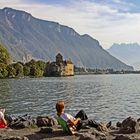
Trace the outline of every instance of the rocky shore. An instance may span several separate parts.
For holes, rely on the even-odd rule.
[[[39,116],[35,118],[33,118],[27,115],[23,115],[25,116],[15,118],[15,119],[10,121],[9,123],[9,127],[5,129],[0,129],[0,140],[140,140],[140,119],[137,119],[129,117],[124,120],[121,122],[117,122],[115,126],[110,126],[110,128],[106,128],[106,126],[103,122],[97,129],[93,128],[84,128],[78,132],[74,135],[65,134],[54,118],[46,116]]]

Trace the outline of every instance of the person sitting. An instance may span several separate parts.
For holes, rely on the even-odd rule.
[[[75,117],[73,117],[73,116],[69,114],[64,112],[65,104],[64,106],[64,101],[58,101],[56,104],[57,118],[56,118],[58,122],[62,127],[64,131],[69,133],[73,134],[77,131],[86,126],[88,126],[92,127],[97,128],[100,124],[94,121],[95,120],[88,119],[87,115],[86,114],[83,110],[81,110],[77,113]],[[112,124],[108,124],[109,127]]]
[[[5,110],[6,109],[0,109],[0,128],[7,128],[7,121],[6,121],[4,116]]]

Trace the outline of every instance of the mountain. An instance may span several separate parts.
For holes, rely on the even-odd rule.
[[[76,66],[82,66],[90,68],[99,68],[101,69],[112,68],[116,70],[133,70],[133,67],[127,65],[123,63],[114,57],[110,55],[107,51],[103,49],[97,40],[86,34],[82,36],[73,29],[66,26],[60,25],[59,23],[38,19],[34,17],[30,14],[26,12],[17,10],[10,8],[5,8],[0,10],[0,42],[7,46],[7,48],[15,61],[22,60],[26,58],[26,56],[31,56],[37,59],[42,59],[46,61],[51,61],[55,59],[55,55],[59,52],[63,55],[65,59],[71,58]]]
[[[125,63],[130,65],[135,66],[133,67],[137,70],[140,70],[140,45],[137,43],[133,43],[127,44],[124,43],[120,44],[113,44],[107,51],[114,56]]]

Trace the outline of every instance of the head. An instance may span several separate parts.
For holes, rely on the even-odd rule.
[[[64,101],[58,101],[56,104],[56,110],[58,114],[62,114],[60,113],[64,112]]]

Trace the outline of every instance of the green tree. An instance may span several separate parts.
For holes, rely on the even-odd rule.
[[[43,73],[43,76],[47,75],[46,74],[46,68],[47,64],[44,62],[40,60],[36,62],[37,64],[37,65]]]
[[[37,77],[42,77],[44,73],[44,68],[45,70],[46,63],[42,61],[36,61],[32,59],[31,61],[25,64],[26,66],[30,68],[30,76]]]
[[[23,67],[22,63],[18,62],[14,64],[13,65],[16,71],[16,77],[23,77],[24,75]]]
[[[30,71],[30,75],[36,77],[42,77],[44,72],[45,71],[43,71],[36,65],[35,65],[31,67]]]
[[[7,65],[11,63],[11,59],[9,54],[7,50],[5,49],[4,45],[0,44],[0,63],[3,63]]]
[[[25,64],[27,66],[31,68],[32,67],[36,65],[36,61],[32,59],[32,60]]]
[[[24,76],[29,76],[30,74],[30,67],[26,65],[25,64],[23,68],[24,74]]]
[[[7,66],[8,76],[9,78],[13,78],[16,77],[16,70],[13,66],[12,64]]]
[[[6,78],[8,74],[8,72],[6,68],[7,68],[7,65],[3,63],[0,63],[0,78]]]

